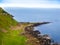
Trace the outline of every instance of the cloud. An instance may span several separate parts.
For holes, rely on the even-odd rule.
[[[58,1],[56,0],[3,0],[1,4],[0,2],[0,7],[20,7],[33,8],[60,8],[60,5]]]
[[[19,4],[21,5],[17,4],[11,4],[13,3],[9,4],[1,4],[0,7],[19,7],[30,8],[60,8],[60,5],[54,4]]]

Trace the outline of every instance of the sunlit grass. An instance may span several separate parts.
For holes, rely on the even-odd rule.
[[[26,45],[26,41],[25,43],[26,37],[22,35],[19,35],[19,31],[15,30],[16,31],[13,31],[7,34],[3,37],[3,44],[6,45]]]
[[[19,34],[22,32],[24,31],[22,30],[13,30],[9,28],[12,26],[16,26],[18,22],[15,20],[14,20],[12,16],[6,12],[1,8],[0,9],[0,45],[26,45],[26,41],[25,43],[26,37],[22,35]],[[7,32],[4,32],[5,29]]]

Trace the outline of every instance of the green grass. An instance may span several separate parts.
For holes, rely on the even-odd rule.
[[[17,20],[16,22],[13,18],[10,17],[12,16],[6,15],[8,16],[4,15],[0,15],[0,28],[4,28],[7,29],[11,26],[15,26],[17,24]]]
[[[3,40],[3,44],[6,45],[26,45],[25,41],[26,39],[26,37],[22,35],[19,35],[20,31],[14,30],[16,31],[12,31],[5,35],[4,34]]]
[[[6,12],[1,8],[0,9],[0,45],[26,45],[26,41],[25,43],[26,37],[22,35],[18,35],[22,32],[22,30],[18,31],[20,30],[11,30],[13,29],[10,30],[11,25],[12,26],[16,26],[18,22],[11,17],[11,15]],[[9,32],[5,33],[1,30],[5,30]]]

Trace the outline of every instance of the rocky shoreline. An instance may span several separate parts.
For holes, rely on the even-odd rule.
[[[24,31],[25,30],[25,33],[24,33],[25,35],[29,39],[27,40],[28,43],[30,41],[32,43],[32,45],[60,45],[60,44],[54,42],[54,40],[51,39],[51,37],[48,34],[45,34],[43,36],[39,30],[34,30],[34,27],[39,26],[44,24],[47,24],[51,22],[42,22],[42,23],[32,23],[33,24],[25,27]],[[31,37],[32,37],[32,38]],[[31,38],[31,39],[30,38]],[[34,39],[34,40],[33,40]],[[33,42],[33,43],[32,42]]]

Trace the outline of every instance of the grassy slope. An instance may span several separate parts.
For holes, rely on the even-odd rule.
[[[16,26],[17,25],[17,21],[13,19],[10,15],[11,14],[9,14],[6,12],[1,8],[0,9],[0,45],[25,45],[25,43],[26,37],[21,35],[19,36],[18,34],[23,31],[19,30],[13,30],[9,28],[12,26]],[[4,33],[4,31],[5,31],[5,32]]]

